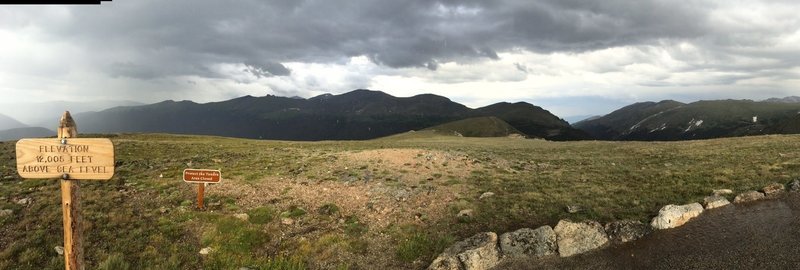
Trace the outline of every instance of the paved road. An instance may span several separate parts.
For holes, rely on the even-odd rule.
[[[800,193],[788,193],[778,199],[728,206],[708,211],[679,228],[658,231],[640,240],[568,258],[527,259],[503,264],[497,269],[800,269]]]

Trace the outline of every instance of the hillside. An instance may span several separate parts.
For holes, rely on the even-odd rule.
[[[24,124],[11,117],[1,114],[0,115],[0,130],[19,128],[25,127],[28,126]]]
[[[687,140],[783,133],[794,133],[791,128],[793,119],[800,111],[800,103],[757,102],[748,100],[713,100],[683,104],[672,101],[638,103],[618,110],[600,118],[576,123],[574,126],[587,132],[599,139],[614,140]]]
[[[525,102],[511,103],[503,102],[476,109],[479,115],[484,116],[494,116],[503,120],[529,137],[536,138],[545,138],[551,140],[565,140],[588,139],[589,135],[582,131],[573,128],[564,120],[537,106]]]
[[[0,130],[0,141],[10,141],[17,140],[23,138],[38,138],[51,136],[55,136],[56,132],[45,128],[37,127],[24,127],[18,128],[4,130]]]
[[[524,134],[503,120],[496,117],[478,117],[450,122],[445,124],[439,125],[425,129],[426,130],[434,131],[440,134],[449,135],[455,135],[467,137],[506,137],[515,134],[520,135]]]
[[[631,131],[634,126],[648,118],[678,107],[686,105],[680,102],[669,100],[665,100],[660,102],[647,102],[637,103],[627,106],[601,117],[597,117],[578,122],[572,125],[575,127],[586,132],[595,139],[604,140],[615,140],[620,138]]]
[[[339,95],[323,95],[307,99],[271,96],[257,97],[247,96],[226,101],[202,104],[186,101],[169,101],[143,106],[119,107],[95,113],[75,114],[76,120],[80,122],[83,131],[102,133],[129,132],[160,132],[182,134],[214,135],[244,138],[311,141],[326,140],[358,140],[378,138],[411,130],[418,130],[445,123],[480,116],[494,116],[504,120],[530,137],[558,140],[583,139],[587,136],[545,110],[526,103],[498,104],[474,110],[443,97],[427,94],[404,98],[395,97],[379,91],[358,90]]]
[[[394,137],[365,141],[292,142],[158,134],[109,135],[115,146],[116,171],[111,181],[80,181],[87,269],[153,269],[390,269],[424,269],[442,250],[454,242],[484,231],[506,232],[536,225],[554,225],[561,219],[609,221],[627,219],[646,222],[666,203],[701,201],[714,189],[728,188],[738,192],[759,189],[771,182],[785,183],[800,177],[800,137],[796,135],[762,136],[666,143],[584,141],[564,143],[503,138],[462,138],[454,136],[438,136],[430,132],[415,132],[413,136]],[[0,142],[0,263],[0,269],[64,269],[63,260],[53,249],[63,244],[58,180],[20,180],[15,168],[14,142]],[[222,169],[223,182],[206,187],[206,211],[195,209],[197,186],[181,181],[181,171],[187,168]],[[579,205],[586,210],[570,214],[563,209],[568,205]],[[472,216],[458,217],[459,211],[473,209]],[[206,247],[214,250],[206,256],[197,253]],[[480,199],[485,192],[493,192],[494,196]]]

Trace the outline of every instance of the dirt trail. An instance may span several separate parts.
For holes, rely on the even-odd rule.
[[[659,231],[640,240],[565,259],[558,258],[518,261],[505,264],[497,269],[797,269],[800,265],[800,224],[800,194],[789,193],[779,199],[729,206],[708,211],[680,228]]]

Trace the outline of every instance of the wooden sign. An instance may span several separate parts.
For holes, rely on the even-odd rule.
[[[78,180],[108,180],[112,178],[114,173],[114,148],[112,142],[105,138],[73,138],[57,139],[22,139],[17,142],[16,147],[17,171],[22,178],[60,178]]]
[[[183,172],[183,179],[185,182],[196,183],[219,183],[221,180],[221,172],[218,170],[193,169],[185,169]]]

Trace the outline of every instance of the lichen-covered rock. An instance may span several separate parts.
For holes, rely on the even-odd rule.
[[[512,232],[502,234],[499,239],[500,250],[504,257],[521,257],[534,256],[538,257],[556,254],[557,250],[557,244],[556,246],[557,237],[553,229],[549,226],[543,226],[536,229],[525,228]]]
[[[792,181],[787,185],[789,190],[789,191],[796,192],[800,191],[800,179],[797,179]]]
[[[470,209],[463,209],[465,210],[461,210],[457,215],[457,217],[461,218],[465,218],[472,217],[474,214],[474,210]]]
[[[622,221],[617,221],[606,224],[605,230],[610,240],[617,242],[627,242],[635,240],[645,236],[653,231],[652,227],[647,224],[638,221],[628,220],[620,220]]]
[[[700,215],[703,211],[703,207],[698,203],[690,203],[692,204],[680,205],[667,205],[661,208],[658,215],[651,222],[651,226],[656,229],[668,229],[678,227],[683,225],[691,219]]]
[[[719,196],[709,196],[705,198],[704,199],[703,204],[706,210],[721,207],[727,205],[731,204],[730,203],[725,197]]]
[[[492,232],[483,232],[454,244],[446,249],[443,253],[438,256],[428,268],[430,270],[473,270],[490,269],[499,263],[500,254],[497,246],[498,236]]]
[[[756,191],[747,191],[736,196],[734,200],[734,203],[741,203],[754,201],[764,199],[765,197],[764,193],[763,193]]]
[[[729,189],[716,189],[712,191],[713,195],[716,196],[728,195],[733,194],[733,190]]]
[[[600,247],[608,243],[608,238],[602,225],[596,221],[574,222],[567,220],[561,220],[554,228],[557,238],[558,249],[560,257],[568,257],[574,255],[583,253]]]
[[[779,183],[771,183],[763,188],[763,193],[767,196],[773,196],[777,194],[781,193],[785,191],[785,186]]]

